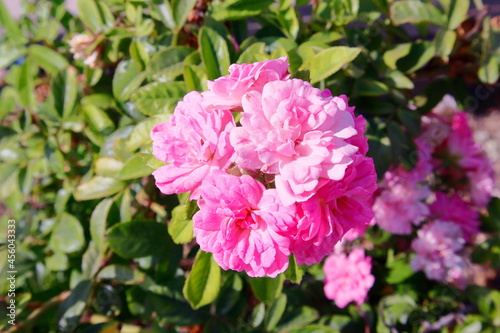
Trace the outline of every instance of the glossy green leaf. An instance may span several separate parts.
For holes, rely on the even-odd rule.
[[[114,130],[115,126],[113,122],[105,111],[96,106],[92,104],[84,104],[81,106],[81,110],[87,122],[92,129],[103,134],[110,134]]]
[[[199,250],[195,260],[195,262],[183,288],[183,294],[193,308],[196,309],[202,306],[212,303],[217,297],[220,289],[221,281],[221,269],[212,257],[212,254]]]
[[[396,64],[398,60],[406,56],[410,53],[412,43],[403,43],[405,44],[400,44],[386,51],[383,56],[383,59],[385,63],[389,68],[393,69],[397,69],[397,65]]]
[[[183,75],[187,90],[190,91],[197,91],[201,92],[207,90],[208,90],[207,81],[207,76],[206,72],[200,66],[185,64],[183,68]]]
[[[197,2],[197,0],[171,0],[173,12],[177,30],[180,30],[184,25],[187,19],[189,14],[192,11],[195,6]]]
[[[191,241],[194,237],[193,230],[193,223],[192,218],[195,213],[198,209],[196,201],[189,201],[185,203],[176,207],[172,211],[172,218],[169,223],[168,228],[169,233],[172,237],[173,241],[178,244],[187,243]]]
[[[361,49],[342,46],[334,46],[336,47],[331,47],[320,52],[307,60],[298,70],[303,70],[310,69],[311,83],[315,83],[327,78],[355,59],[361,51]]]
[[[448,29],[452,30],[457,28],[467,17],[468,10],[471,3],[469,0],[450,0],[450,6],[448,10]]]
[[[150,115],[164,113],[173,113],[174,109],[177,104],[184,96],[187,92],[183,83],[179,82],[155,82],[144,86],[135,91],[131,96],[131,100],[140,112],[146,115]]]
[[[72,253],[80,251],[85,244],[84,232],[79,220],[73,215],[66,213],[62,213],[57,219],[55,228],[53,229],[50,240],[50,247],[56,251],[59,251],[65,253]]]
[[[94,199],[106,197],[114,194],[120,191],[125,187],[125,183],[109,177],[95,176],[89,181],[81,184],[77,186],[74,196],[76,200],[81,201]]]
[[[144,283],[145,278],[146,278],[145,274],[139,271],[128,266],[116,264],[112,264],[107,266],[100,270],[96,278],[99,280],[111,280],[114,282],[128,285]]]
[[[236,305],[242,296],[243,288],[244,286],[242,278],[237,274],[232,274],[224,283],[220,291],[216,304],[217,313],[223,315],[227,315]]]
[[[280,274],[275,278],[264,277],[254,278],[250,278],[249,281],[253,291],[258,300],[265,303],[270,302],[278,298],[281,293],[283,286],[284,279],[284,275]]]
[[[113,93],[117,100],[122,101],[127,100],[134,91],[139,87],[146,77],[146,72],[141,72],[140,67],[136,62],[128,60],[122,60],[118,65],[115,72],[113,79],[112,87]]]
[[[289,261],[289,266],[287,270],[285,272],[285,278],[290,281],[296,284],[300,284],[302,280],[302,277],[304,273],[304,271],[297,263],[296,259],[294,255],[291,255]]]
[[[400,25],[410,23],[417,23],[424,22],[444,26],[446,22],[443,14],[432,4],[419,1],[409,0],[404,0],[400,1],[395,1],[390,4],[390,16],[395,25]]]
[[[118,179],[123,180],[127,180],[139,178],[146,176],[151,175],[154,170],[147,165],[144,160],[143,156],[139,153],[129,158],[125,163],[118,175]]]
[[[219,1],[215,2],[211,9],[210,13],[213,18],[220,21],[242,20],[243,19],[260,14],[263,10],[270,6],[274,1],[272,0],[259,0],[255,1],[241,0],[227,0],[225,1]]]
[[[299,26],[300,28],[299,22],[296,11],[294,7],[290,6],[290,7],[278,9],[277,17],[279,21],[283,31],[288,38],[294,40],[297,38],[299,31]]]
[[[19,25],[13,18],[9,9],[4,3],[5,2],[0,1],[0,25],[4,29],[7,37],[12,40],[18,41],[22,43],[26,41],[27,37],[23,34]],[[3,53],[2,56],[3,58]]]
[[[366,78],[360,78],[356,82],[353,93],[358,96],[377,96],[384,95],[389,93],[389,88],[383,83],[377,80]]]
[[[107,247],[106,232],[107,225],[108,215],[113,204],[113,198],[108,198],[101,201],[94,209],[90,218],[90,231],[91,237],[97,249],[101,253],[105,251]]]
[[[137,258],[149,256],[160,256],[166,248],[166,244],[168,236],[167,224],[150,221],[134,221],[116,224],[108,230],[108,240],[110,248],[120,256],[126,258]]]
[[[210,80],[214,80],[220,76],[228,74],[228,68],[230,63],[228,47],[224,38],[218,34],[214,29],[203,27],[200,29],[198,41],[200,46],[201,57],[207,71],[208,77]]]
[[[150,133],[155,124],[168,121],[169,115],[162,114],[160,115],[155,115],[148,118],[138,124],[134,127],[132,132],[126,141],[126,148],[128,151],[132,152],[144,145],[150,145],[151,142]]]
[[[268,311],[264,322],[264,326],[267,331],[273,331],[276,327],[282,316],[285,311],[287,303],[287,298],[285,294],[281,294],[276,300],[270,307]]]
[[[97,33],[102,31],[104,26],[103,20],[99,11],[99,8],[95,0],[78,0],[77,5],[79,17],[83,22],[92,32]]]
[[[84,311],[92,288],[92,284],[90,280],[82,280],[76,287],[72,289],[70,294],[60,305],[58,309],[58,326],[60,330],[71,330],[76,327],[78,323],[80,318]]]
[[[448,60],[448,57],[451,53],[455,44],[456,38],[456,32],[444,29],[441,29],[436,35],[434,41],[433,40],[436,51],[436,54],[446,61]]]
[[[175,78],[183,73],[183,62],[187,56],[194,52],[194,49],[182,46],[175,46],[173,47],[169,47],[153,55],[149,63],[147,70],[152,79],[162,82],[173,81]]]
[[[69,116],[74,108],[78,92],[78,89],[76,79],[76,73],[72,70],[61,70],[55,77],[52,82],[52,92],[54,96],[54,105],[60,116],[65,117]]]
[[[396,64],[398,69],[406,73],[412,73],[426,65],[435,55],[436,53],[434,45],[430,42],[424,41],[418,41],[411,44],[409,53],[405,56],[399,59]]]
[[[309,325],[299,328],[295,328],[288,332],[293,333],[339,333],[341,332],[337,330],[328,326],[316,325]]]
[[[5,68],[12,64],[15,61],[26,54],[28,50],[24,45],[11,42],[5,42],[0,45],[0,54],[3,54],[0,58],[0,69]],[[4,4],[0,3],[1,7]],[[2,9],[0,8],[0,14]]]

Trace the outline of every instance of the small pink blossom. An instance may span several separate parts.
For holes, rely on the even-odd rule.
[[[354,228],[365,228],[372,220],[374,216],[371,206],[371,197],[377,188],[375,169],[371,158],[356,156],[355,162],[349,166],[343,179],[339,181],[323,180],[316,194],[307,201],[296,204],[298,220],[297,227],[291,249],[296,258],[299,265],[304,263],[308,265],[319,262],[327,255],[331,253],[336,243],[340,241],[346,232]]]
[[[366,299],[368,292],[374,283],[375,279],[371,272],[371,257],[366,256],[362,249],[356,248],[347,256],[344,254],[332,254],[326,260],[323,267],[325,274],[325,282],[324,289],[326,297],[333,300],[338,307],[343,308],[353,301],[359,305],[363,304]]]
[[[431,192],[428,186],[424,184],[419,184],[414,180],[395,177],[391,177],[388,171],[382,186],[380,193],[375,200],[373,207],[377,224],[383,229],[394,234],[410,234],[412,231],[412,225],[419,225],[424,217],[428,216],[429,209],[425,201],[429,196]]]
[[[238,271],[246,271],[249,276],[256,277],[268,276],[275,277],[286,270],[288,266],[290,239],[286,235],[287,226],[293,224],[294,206],[286,207],[281,204],[274,189],[267,189],[259,182],[247,175],[238,177],[219,171],[213,171],[205,180],[199,189],[201,198],[198,202],[200,209],[193,217],[194,231],[198,243],[203,251],[211,252],[216,262],[224,269],[230,269]]]
[[[276,187],[284,205],[307,200],[313,196],[319,184],[319,178],[338,180],[343,179],[347,166],[353,162],[351,155],[355,154],[360,148],[346,141],[357,134],[354,117],[348,110],[347,100],[345,96],[337,97],[325,97],[319,89],[312,87],[310,83],[300,80],[272,81],[265,85],[262,94],[256,91],[247,93],[243,99],[243,115],[241,121],[242,127],[234,128],[230,136],[230,140],[236,151],[236,163],[245,169],[258,169],[266,173],[275,174]]]
[[[461,228],[465,241],[470,241],[471,237],[479,233],[479,227],[480,225],[478,213],[471,208],[469,204],[464,201],[456,194],[449,196],[442,192],[436,192],[436,199],[430,206],[432,217],[442,221],[453,222]]]
[[[252,91],[256,91],[261,92],[265,84],[272,81],[289,79],[290,74],[288,70],[289,65],[286,56],[278,59],[264,61],[251,64],[232,64],[229,68],[230,74],[219,78],[214,81],[208,81],[209,91],[203,93],[204,97],[203,105],[208,109],[240,110],[242,105],[242,98],[245,93]]]
[[[153,155],[158,159],[169,164],[161,167],[153,173],[158,188],[165,194],[182,193],[192,190],[191,199],[199,198],[196,191],[204,178],[213,170],[225,170],[231,162],[234,151],[229,142],[229,132],[234,126],[234,119],[229,111],[216,110],[213,112],[207,113],[201,104],[203,95],[197,92],[191,92],[178,104],[168,123],[160,123],[155,125],[151,132],[151,137],[153,141]]]
[[[418,238],[414,239],[412,243],[412,248],[416,252],[416,256],[411,260],[410,265],[414,271],[424,271],[428,279],[444,282],[452,283],[461,288],[465,287],[466,282],[465,271],[467,264],[463,257],[459,253],[463,249],[465,242],[460,226],[451,222],[444,222],[439,220],[427,224],[417,232]]]

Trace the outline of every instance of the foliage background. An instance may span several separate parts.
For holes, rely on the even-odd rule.
[[[475,111],[496,93],[500,68],[500,27],[479,0],[474,2],[475,11],[467,0],[414,1],[356,0],[301,1],[235,0],[205,2],[192,0],[78,0],[78,18],[69,14],[62,0],[24,2],[25,13],[17,23],[0,1],[0,24],[5,32],[0,44],[0,118],[1,277],[8,271],[6,236],[8,218],[16,219],[17,327],[10,327],[7,315],[0,316],[0,325],[11,331],[56,332],[352,332],[367,330],[381,332],[416,331],[500,332],[500,293],[495,269],[500,268],[500,200],[493,200],[483,218],[484,241],[474,257],[491,274],[464,292],[426,279],[422,273],[413,274],[408,264],[409,258],[402,245],[409,238],[395,237],[374,227],[363,241],[374,259],[375,283],[364,306],[339,309],[324,297],[321,264],[305,268],[295,267],[276,279],[251,279],[240,273],[222,271],[192,240],[191,217],[197,207],[184,196],[164,196],[159,193],[150,174],[160,164],[151,154],[149,131],[155,123],[167,120],[177,102],[190,90],[206,90],[206,81],[227,74],[228,65],[288,56],[293,76],[309,78],[318,87],[331,89],[333,94],[347,94],[355,108],[369,120],[367,135],[379,178],[395,162],[412,168],[413,140],[420,128],[420,118],[440,101],[445,93],[453,94],[462,108]],[[97,51],[100,60],[94,69],[73,57],[68,42],[77,32],[96,36],[87,52]],[[9,287],[2,283],[2,296]]]

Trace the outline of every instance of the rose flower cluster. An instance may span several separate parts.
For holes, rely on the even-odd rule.
[[[299,265],[317,263],[333,251],[335,245],[349,229],[366,227],[374,217],[370,200],[377,187],[373,160],[365,156],[368,149],[364,119],[360,116],[356,117],[345,96],[332,96],[330,91],[317,89],[308,82],[290,78],[287,59],[282,58],[252,64],[230,65],[230,74],[208,83],[209,90],[204,92],[189,92],[178,105],[168,122],[157,124],[151,131],[154,157],[168,164],[153,172],[158,188],[165,194],[189,192],[191,200],[198,200],[199,211],[193,217],[194,233],[201,250],[212,253],[215,260],[223,269],[245,271],[251,277],[264,276],[275,277],[287,269],[290,255],[294,255]]]
[[[480,147],[474,140],[472,130],[469,125],[466,111],[460,111],[453,97],[446,95],[442,101],[429,113],[422,118],[422,130],[420,136],[415,139],[417,162],[414,169],[409,171],[400,166],[386,173],[378,191],[373,208],[376,216],[376,223],[382,228],[391,233],[401,235],[409,235],[417,228],[417,236],[410,245],[417,255],[409,262],[415,271],[423,271],[429,279],[452,284],[460,288],[465,287],[468,283],[468,270],[471,265],[465,247],[479,231],[479,212],[487,206],[492,196],[494,177],[492,164]]]

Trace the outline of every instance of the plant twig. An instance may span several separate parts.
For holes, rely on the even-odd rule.
[[[67,290],[52,298],[41,306],[33,311],[28,316],[24,321],[17,325],[11,327],[4,332],[9,333],[20,331],[22,329],[26,328],[30,329],[38,318],[43,314],[52,308],[58,305],[62,302],[69,296],[70,292],[71,291]]]

